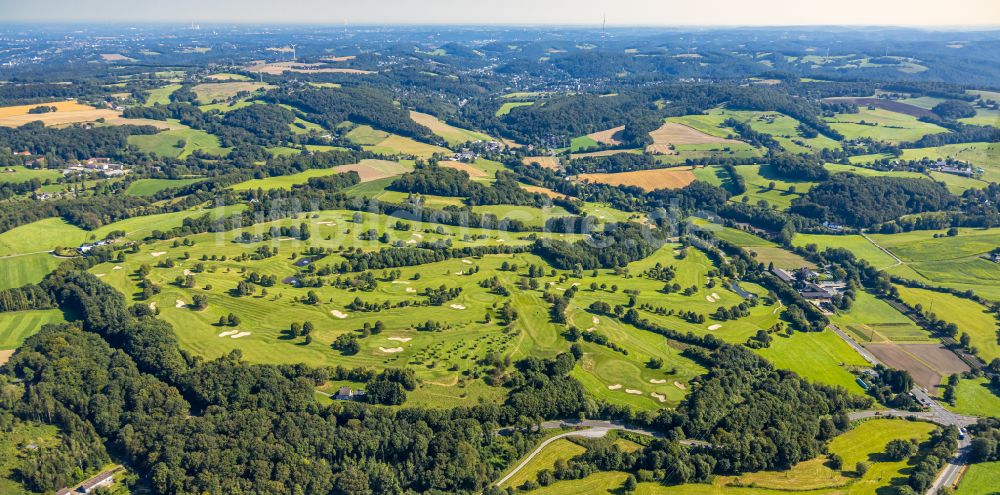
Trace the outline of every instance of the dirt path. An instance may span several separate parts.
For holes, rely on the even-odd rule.
[[[893,253],[887,249],[883,247],[877,243],[872,239],[862,232],[861,235],[864,238],[877,248],[885,253],[895,260],[895,264],[888,267],[878,269],[881,271],[890,269],[905,263]]]

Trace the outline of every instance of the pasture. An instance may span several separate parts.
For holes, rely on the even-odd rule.
[[[496,112],[495,111],[495,116],[502,117],[510,113],[514,109],[520,107],[526,106],[530,106],[535,103],[531,101],[509,101],[507,102],[503,102]]]
[[[944,403],[946,408],[960,414],[996,417],[1000,419],[1000,390],[996,390],[990,387],[990,383],[988,379],[982,377],[971,379],[961,379],[955,391],[956,402],[954,406]]]
[[[170,95],[177,90],[181,88],[181,84],[171,84],[150,90],[147,93],[147,98],[145,104],[147,106],[152,106],[157,104],[166,105],[170,103]]]
[[[672,167],[674,168],[654,169],[630,172],[610,173],[599,173],[581,174],[575,177],[579,181],[609,184],[614,186],[622,185],[639,187],[647,191],[658,189],[677,189],[686,186],[695,181],[695,176],[692,172],[692,167]]]
[[[797,233],[792,240],[792,245],[805,247],[811,244],[816,246],[817,251],[822,251],[828,248],[840,248],[849,250],[857,257],[868,262],[878,269],[884,269],[898,264],[891,256],[860,235],[829,235]]]
[[[844,135],[845,139],[851,139],[868,138],[895,143],[914,141],[929,134],[950,132],[946,129],[934,124],[919,121],[916,117],[880,108],[870,110],[865,107],[860,107],[857,114],[839,114],[827,119],[831,127]]]
[[[414,111],[410,111],[410,118],[416,122],[428,128],[435,134],[446,140],[449,146],[458,146],[471,141],[491,141],[492,139],[488,135],[478,132],[460,128],[453,126],[442,121],[435,116]]]
[[[202,130],[184,127],[185,128],[162,131],[156,134],[148,135],[135,135],[127,137],[129,144],[134,145],[143,151],[156,154],[160,156],[174,158],[183,158],[198,150],[208,154],[223,156],[229,153],[230,149],[221,147],[218,137]]]
[[[864,291],[858,291],[854,303],[848,311],[842,311],[830,318],[832,322],[859,342],[866,343],[895,342],[929,342],[933,340],[929,333],[921,328],[914,322],[884,301]]]
[[[955,495],[979,495],[995,493],[996,487],[1000,485],[1000,461],[989,462],[973,464],[968,468],[959,485]]]
[[[30,169],[23,166],[5,166],[0,169],[0,183],[21,183],[36,179],[40,181],[56,181],[62,177],[61,171],[49,169]]]
[[[528,480],[535,480],[538,472],[545,469],[552,470],[557,460],[567,461],[586,452],[585,448],[569,440],[563,438],[554,441],[547,446],[541,451],[524,467],[502,485],[499,487],[518,487]]]
[[[129,195],[142,196],[151,196],[163,190],[180,187],[206,180],[203,178],[190,178],[186,179],[140,179],[132,182],[126,189],[125,193]]]
[[[806,181],[793,181],[781,178],[771,170],[771,165],[744,165],[736,167],[736,171],[743,177],[746,185],[746,192],[741,195],[732,197],[730,201],[742,201],[745,196],[750,204],[760,204],[765,201],[769,207],[785,210],[791,206],[792,201],[800,197],[812,187],[815,183]]]

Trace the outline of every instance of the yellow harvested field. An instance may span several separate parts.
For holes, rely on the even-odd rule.
[[[379,179],[396,176],[412,170],[412,165],[408,164],[385,160],[367,159],[360,162],[361,163],[337,166],[330,169],[338,173],[343,173],[351,171],[355,171],[359,174],[361,182],[366,182]]]
[[[623,153],[635,152],[638,149],[616,149],[612,150],[604,150],[592,152],[580,153],[574,153],[570,154],[570,159],[576,159],[590,157],[602,157],[615,155]]]
[[[621,142],[612,137],[617,133],[623,130],[625,125],[589,134],[586,136],[599,143],[612,146],[621,144]]]
[[[197,95],[199,102],[207,104],[217,100],[225,100],[233,97],[242,92],[253,92],[262,88],[266,89],[271,87],[271,84],[245,81],[241,82],[237,82],[202,83],[194,86],[190,89]]]
[[[348,56],[334,56],[322,57],[321,60],[333,62],[342,62],[352,60],[356,58],[353,54]]]
[[[675,152],[670,149],[670,145],[684,145],[718,143],[723,143],[738,144],[739,141],[728,139],[710,135],[683,124],[672,122],[665,122],[661,127],[656,130],[649,133],[655,143],[646,147],[647,152],[663,154],[672,154]]]
[[[480,178],[490,176],[486,172],[469,164],[458,161],[447,160],[445,161],[439,161],[440,166],[466,171],[469,175],[471,179]]]
[[[696,180],[691,167],[675,167],[671,168],[617,173],[604,173],[582,174],[576,177],[578,180],[613,185],[635,186],[648,191],[659,189],[675,189],[685,187]]]
[[[339,73],[362,74],[371,74],[375,72],[366,70],[343,68],[336,68],[322,67],[326,64],[318,63],[304,63],[288,61],[286,62],[275,62],[271,63],[259,62],[252,64],[247,69],[252,72],[261,72],[272,75],[280,75],[285,72],[312,73]]]
[[[554,198],[569,198],[567,195],[554,191],[548,188],[543,187],[524,184],[520,184],[520,187],[530,192],[543,194],[549,197]]]
[[[523,163],[529,165],[533,163],[536,163],[543,168],[557,170],[560,168],[559,159],[553,156],[535,156],[531,157],[524,157],[522,160]]]
[[[99,109],[73,101],[59,101],[55,102],[4,107],[0,107],[0,126],[17,127],[33,121],[41,121],[47,125],[63,125],[75,123],[92,122],[102,118],[109,120],[120,118],[120,114],[114,110],[106,109]],[[42,105],[47,106],[55,106],[58,111],[39,114],[28,114],[29,109]]]
[[[101,58],[105,61],[132,61],[136,60],[118,53],[107,53],[105,54],[100,54]]]

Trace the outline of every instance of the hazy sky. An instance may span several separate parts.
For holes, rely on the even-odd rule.
[[[840,25],[1000,26],[1000,0],[768,0],[393,0],[20,0],[0,0],[0,22],[34,21],[65,22],[117,21],[196,22],[308,23],[355,24],[580,24],[599,25],[605,12],[609,25]]]

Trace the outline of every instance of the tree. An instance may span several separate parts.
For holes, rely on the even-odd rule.
[[[228,324],[230,326],[238,326],[241,322],[240,318],[236,315],[232,313],[230,313],[227,318]]]
[[[971,338],[969,334],[966,332],[962,332],[959,341],[962,347],[968,348],[971,342]]]
[[[855,467],[855,472],[858,477],[862,477],[867,473],[870,466],[867,462],[863,461],[858,461]]]
[[[634,493],[637,487],[637,480],[633,474],[629,474],[624,483],[622,487],[625,493]]]
[[[890,459],[894,461],[902,461],[914,455],[917,451],[917,446],[911,441],[904,439],[892,439],[887,445],[885,451],[885,455]]]

